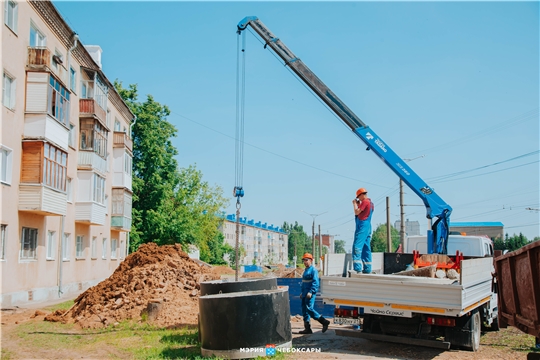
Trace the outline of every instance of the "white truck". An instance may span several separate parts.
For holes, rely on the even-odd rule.
[[[321,276],[321,294],[324,303],[336,306],[334,323],[360,325],[361,330],[336,329],[338,335],[364,338],[448,349],[452,346],[474,351],[479,350],[481,329],[498,330],[496,285],[493,276],[493,246],[490,238],[479,236],[463,236],[449,235],[448,246],[448,254],[455,253],[459,250],[463,253],[463,259],[457,259],[460,263],[457,279],[407,276],[392,274],[406,269],[414,260],[413,250],[425,253],[427,248],[425,236],[409,237],[407,243],[407,253],[373,253],[373,266],[374,274],[357,274],[351,271],[346,272],[349,277]]]

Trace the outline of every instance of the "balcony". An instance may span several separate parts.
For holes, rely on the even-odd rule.
[[[46,71],[50,73],[54,73],[63,86],[67,88],[68,80],[68,70],[60,63],[52,60],[51,52],[48,48],[44,47],[28,47],[28,58],[27,69],[34,71]]]
[[[79,150],[78,153],[78,162],[77,162],[79,170],[96,170],[102,174],[106,174],[108,170],[108,161],[99,156],[98,154],[93,151],[87,151]]]
[[[132,215],[132,196],[131,192],[124,189],[112,188],[112,201],[111,222],[111,226],[120,231],[130,231],[131,227]]]
[[[75,222],[85,223],[89,225],[105,225],[106,213],[106,209],[105,205],[96,202],[90,201],[81,201],[75,203]]]
[[[53,189],[47,186],[39,184],[19,184],[19,199],[18,210],[45,216],[56,216],[67,215],[67,194]]]
[[[36,69],[36,70],[45,68],[50,69],[51,65],[51,55],[50,50],[44,47],[28,47],[28,67],[32,69]]]
[[[106,119],[106,111],[100,106],[98,104],[96,100],[92,98],[86,99],[79,99],[79,118],[90,118],[97,119],[103,126],[107,128]]]
[[[128,133],[122,132],[114,131],[113,138],[113,147],[123,147],[129,149],[132,153],[133,149],[133,144],[132,139],[126,134]]]

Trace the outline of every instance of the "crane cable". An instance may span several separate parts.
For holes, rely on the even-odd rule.
[[[240,213],[241,205],[240,198],[244,196],[243,182],[244,136],[245,92],[245,33],[238,31],[237,44],[237,62],[236,93],[236,121],[235,144],[235,184],[233,196],[237,198],[236,207],[236,225],[235,248],[235,281],[238,281],[239,257],[239,244],[240,222]],[[242,38],[242,43],[240,46],[240,35]]]

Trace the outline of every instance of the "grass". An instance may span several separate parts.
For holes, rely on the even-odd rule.
[[[53,312],[57,310],[67,310],[73,306],[74,302],[74,300],[69,300],[71,301],[68,301],[58,304],[45,308],[47,310]]]
[[[491,332],[486,332],[481,339],[481,344],[485,346],[490,346],[496,348],[507,349],[522,352],[538,352],[539,350],[535,348],[535,336],[528,335],[513,327],[509,327],[506,329],[501,329],[501,331]]]
[[[201,345],[198,340],[198,330],[194,328],[169,329],[156,327],[145,323],[136,323],[128,321],[121,322],[116,326],[99,329],[80,329],[77,325],[43,321],[31,321],[22,323],[15,328],[15,335],[19,346],[29,351],[35,350],[37,357],[56,358],[68,356],[74,358],[82,355],[86,357],[101,358],[105,357],[114,358],[147,359],[205,359],[201,354]],[[1,359],[9,359],[20,358],[15,347],[6,349],[2,347]],[[68,309],[73,305],[73,301],[68,301],[45,309],[51,311],[62,309]],[[274,358],[280,360],[287,358],[282,354],[278,353]]]

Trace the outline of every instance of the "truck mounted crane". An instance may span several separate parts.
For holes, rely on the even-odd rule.
[[[401,158],[367,125],[346,105],[297,57],[291,52],[279,38],[275,37],[265,25],[256,16],[247,16],[237,24],[238,35],[249,26],[265,41],[265,47],[270,47],[299,78],[367,145],[367,150],[371,150],[401,179],[421,198],[426,208],[426,217],[432,219],[432,228],[427,233],[428,245],[428,253],[447,254],[447,249],[450,217],[452,209],[434,190],[407,165],[405,161]]]

